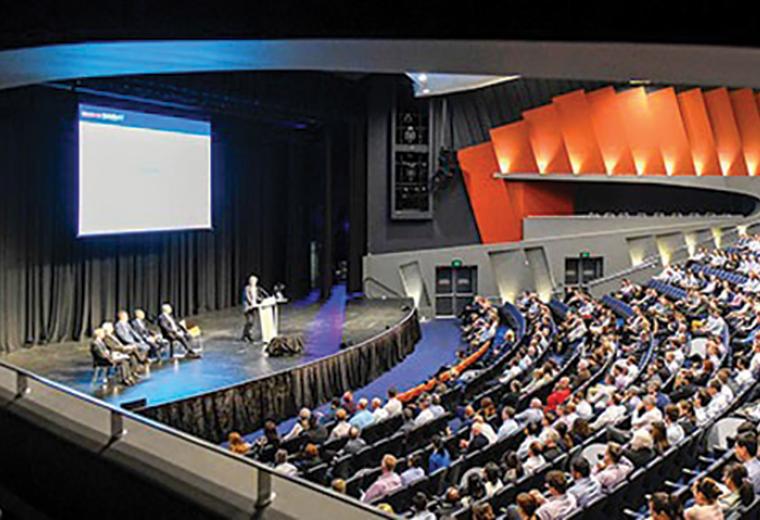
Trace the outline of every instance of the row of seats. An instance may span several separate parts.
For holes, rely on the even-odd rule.
[[[693,263],[690,268],[695,272],[702,272],[708,275],[717,277],[719,279],[727,281],[736,284],[742,284],[747,283],[748,277],[742,274],[732,272],[727,270],[715,268],[697,263]]]

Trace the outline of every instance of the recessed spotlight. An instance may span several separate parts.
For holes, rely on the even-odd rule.
[[[427,82],[428,78],[428,77],[426,73],[422,73],[418,75],[418,80],[423,83]]]
[[[430,90],[429,88],[425,88],[422,90],[422,94],[430,94]]]

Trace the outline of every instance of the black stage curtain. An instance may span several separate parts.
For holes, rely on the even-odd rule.
[[[271,418],[279,420],[296,415],[300,407],[314,408],[349,390],[364,386],[401,361],[414,350],[415,345],[421,336],[421,332],[416,310],[414,310],[401,323],[372,339],[306,365],[258,379],[238,384],[231,387],[144,409],[139,413],[175,428],[215,443],[224,442],[231,431],[250,433],[262,427],[265,420]]]
[[[258,272],[265,286],[284,281],[292,298],[300,297],[309,291],[309,248],[312,214],[319,198],[313,187],[324,174],[323,137],[309,132],[274,130],[251,121],[222,116],[213,118],[213,231],[174,232],[76,239],[77,188],[77,101],[73,94],[40,87],[3,93],[0,97],[0,245],[0,351],[10,351],[25,345],[80,339],[105,319],[111,319],[119,308],[143,307],[152,314],[164,300],[172,302],[181,316],[238,305],[242,287],[249,273]],[[166,200],[166,210],[171,212],[172,200]]]

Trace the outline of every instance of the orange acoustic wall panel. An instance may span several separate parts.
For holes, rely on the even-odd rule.
[[[573,173],[577,174],[584,173],[591,173],[604,174],[606,171],[597,142],[591,117],[591,111],[584,92],[580,90],[556,97],[553,100],[559,119],[565,145]]]
[[[651,117],[646,93],[643,86],[622,91],[617,93],[618,105],[622,118],[623,126],[633,157],[636,170],[639,175],[665,175],[665,170],[660,150],[655,135],[655,130]]]
[[[530,141],[534,156],[540,173],[568,173],[572,171],[566,151],[559,123],[559,119],[556,109],[553,105],[548,105],[523,112],[523,117],[527,123]]]
[[[752,90],[748,89],[741,89],[730,92],[730,97],[733,110],[741,139],[745,161],[749,175],[756,176],[760,167],[760,114]]]
[[[529,216],[554,216],[571,215],[574,213],[574,186],[569,183],[524,182],[522,189],[522,218]]]
[[[713,131],[718,159],[723,175],[734,176],[747,175],[741,140],[727,89],[722,87],[704,93],[704,98]]]
[[[630,175],[636,173],[628,142],[624,134],[623,125],[618,108],[616,94],[613,87],[606,87],[585,94],[590,108],[590,113],[597,140],[607,173],[611,175]]]
[[[652,121],[656,130],[665,170],[668,175],[695,175],[689,142],[680,112],[676,95],[673,87],[668,87],[649,93],[647,97]]]
[[[498,163],[491,143],[487,142],[482,144],[464,148],[458,151],[458,158],[465,180],[465,184],[482,243],[493,243],[520,240],[522,235],[521,222],[510,201],[506,185],[503,180],[494,178],[493,174],[499,171]]]
[[[529,139],[527,123],[523,121],[519,121],[489,130],[491,139],[501,173],[531,173],[538,172],[538,170]]]
[[[697,89],[691,89],[677,95],[681,112],[691,147],[692,158],[697,175],[722,175],[719,165],[711,126],[701,90]]]

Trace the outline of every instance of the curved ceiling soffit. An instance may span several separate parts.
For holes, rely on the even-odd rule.
[[[301,40],[181,40],[106,42],[52,45],[0,51],[0,89],[78,78],[146,74],[252,70],[311,70],[374,73],[401,73],[416,71],[480,74],[519,74],[528,77],[587,79],[606,81],[625,81],[631,79],[646,79],[656,83],[675,84],[717,85],[733,87],[760,87],[760,49],[740,47],[660,44],[514,41],[377,40],[360,39],[305,39]]]

